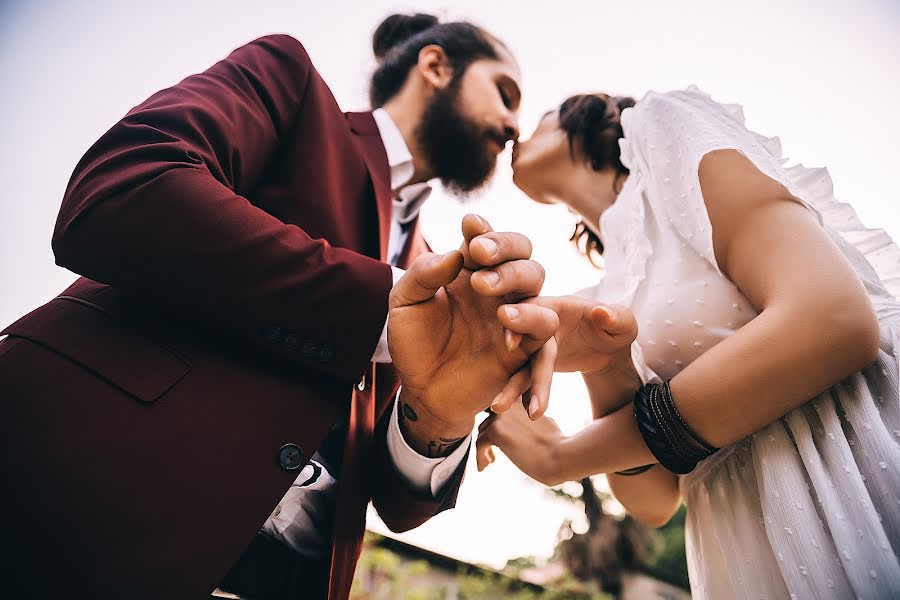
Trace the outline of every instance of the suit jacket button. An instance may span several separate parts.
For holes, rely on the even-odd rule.
[[[282,328],[277,325],[273,325],[268,327],[264,330],[263,334],[265,338],[268,342],[273,344],[278,343],[281,339]]]
[[[333,347],[329,344],[324,344],[319,350],[318,357],[321,362],[327,362],[331,360],[334,356],[334,352]]]
[[[303,462],[304,456],[302,451],[299,446],[293,443],[289,443],[282,446],[279,452],[278,459],[279,465],[286,470],[295,470],[299,468]]]
[[[303,340],[301,347],[301,352],[304,357],[309,358],[316,354],[317,350],[317,346],[310,340]]]
[[[289,334],[284,337],[283,343],[287,351],[296,351],[300,343],[297,335],[293,334]]]

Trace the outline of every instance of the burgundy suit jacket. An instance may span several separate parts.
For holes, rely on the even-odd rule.
[[[4,550],[15,553],[11,571],[34,590],[59,591],[88,597],[199,598],[210,592],[240,555],[335,422],[349,416],[350,424],[340,476],[329,597],[347,598],[364,530],[366,505],[370,498],[391,530],[406,531],[453,504],[463,472],[461,466],[439,499],[416,497],[398,478],[385,447],[386,417],[398,380],[392,368],[369,363],[385,321],[392,276],[385,259],[391,215],[390,167],[371,113],[343,113],[298,40],[280,35],[256,39],[210,68],[150,97],[105,133],[77,165],[64,198],[52,244],[59,264],[84,276],[61,295],[8,327],[0,347],[0,473],[5,490],[0,501]],[[417,229],[403,259],[407,262],[427,248]],[[300,449],[286,461],[282,448],[288,443]]]

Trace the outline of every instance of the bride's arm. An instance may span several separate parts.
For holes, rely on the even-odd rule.
[[[721,150],[706,155],[699,166],[701,189],[712,226],[714,253],[720,268],[758,310],[758,316],[691,364],[669,382],[675,406],[691,429],[711,445],[721,448],[736,442],[768,425],[850,374],[873,363],[878,353],[878,325],[870,300],[855,271],[809,211],[781,185],[766,176],[736,150]],[[633,403],[628,403],[569,437],[550,432],[533,445],[517,444],[512,438],[493,442],[502,436],[488,435],[480,448],[496,443],[524,471],[548,486],[600,473],[611,473],[657,462],[645,443],[635,421]]]
[[[732,444],[761,429],[855,371],[870,365],[878,355],[878,326],[869,298],[855,271],[814,218],[786,189],[757,170],[744,156],[730,149],[707,154],[700,166],[701,188],[712,224],[715,255],[721,269],[759,311],[759,316],[697,359],[669,382],[675,405],[687,424],[702,438],[717,448]],[[552,455],[554,464],[546,468],[560,481],[632,468],[656,461],[639,433],[630,404],[594,422],[574,436],[560,439]]]
[[[712,227],[714,251],[721,270],[760,312],[759,316],[699,358],[670,382],[677,408],[687,423],[704,439],[716,447],[729,445],[764,427],[847,376],[873,363],[878,354],[879,328],[869,297],[856,272],[812,215],[778,183],[763,175],[738,151],[726,150],[708,154],[700,164],[700,181]]]
[[[498,446],[520,470],[545,485],[556,485],[572,478],[562,466],[558,452],[565,438],[552,419],[543,417],[533,422],[526,416],[522,404],[517,401],[508,411],[491,416],[481,424],[476,445],[476,457],[479,471],[494,461],[492,446]],[[635,519],[654,527],[662,526],[675,514],[681,502],[677,476],[656,464],[649,471],[629,476],[607,474],[610,487],[616,498]],[[629,404],[640,384],[640,380],[631,365],[630,355],[623,355],[601,372],[582,373],[592,405],[593,418],[608,423],[603,417]],[[579,451],[587,458],[595,452],[591,445],[608,434],[607,428],[592,425],[570,438],[584,446]],[[575,469],[585,469],[584,465],[576,464]],[[656,462],[651,455],[646,462]],[[592,464],[589,457],[586,465]]]
[[[544,416],[532,422],[527,416],[521,402],[516,402],[508,411],[490,416],[480,425],[476,448],[477,469],[482,470],[494,460],[492,446],[497,446],[520,470],[541,483],[551,486],[576,478],[572,473],[595,474],[603,470],[591,471],[599,455],[617,453],[626,461],[640,448],[618,448],[616,444],[628,436],[619,436],[617,418],[603,415],[611,408],[610,404],[597,404],[598,397],[619,407],[627,404],[638,385],[630,381],[620,382],[619,392],[624,394],[616,399],[612,392],[616,385],[615,377],[585,376],[591,398],[595,420],[580,432],[569,438],[565,438],[553,420]],[[608,475],[610,486],[617,499],[635,519],[655,527],[665,524],[677,510],[680,500],[677,477],[658,464],[646,472],[632,476]],[[642,464],[655,462],[654,457],[647,452]],[[602,444],[612,449],[599,453],[595,447]],[[615,415],[626,415],[627,407],[616,409]],[[569,456],[562,460],[560,451],[567,447]],[[611,435],[616,441],[610,444],[604,441]]]
[[[633,518],[652,527],[660,527],[667,523],[677,511],[681,503],[681,497],[678,482],[678,476],[657,464],[645,472],[629,475],[607,474],[607,478],[612,494]],[[591,402],[594,419],[598,419],[630,403],[641,382],[632,368],[619,367],[598,375],[583,374]]]
[[[607,478],[612,494],[633,518],[652,527],[660,527],[666,524],[676,513],[681,503],[681,498],[678,483],[678,476],[657,464],[645,472],[638,475],[628,476],[608,474]]]

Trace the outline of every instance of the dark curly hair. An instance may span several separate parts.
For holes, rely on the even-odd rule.
[[[420,13],[410,15],[394,14],[386,18],[378,27],[373,36],[373,51],[379,64],[372,76],[369,91],[371,108],[379,108],[399,92],[405,82],[410,70],[417,63],[419,51],[424,47],[433,44],[440,46],[445,52],[453,70],[453,80],[457,82],[470,64],[479,59],[498,59],[497,46],[506,48],[499,40],[479,27],[467,22],[457,22],[441,23],[436,16]]]
[[[624,109],[634,106],[636,102],[632,97],[612,97],[605,94],[584,94],[571,96],[562,103],[559,109],[559,126],[567,135],[571,155],[574,159],[576,147],[580,150],[585,161],[597,172],[611,167],[617,175],[614,185],[618,186],[621,178],[628,175],[628,169],[622,164],[618,142],[623,135],[620,119],[621,113]],[[582,219],[577,225],[571,239],[582,252],[595,264],[594,257],[603,253],[603,243]]]

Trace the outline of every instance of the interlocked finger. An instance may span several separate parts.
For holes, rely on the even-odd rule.
[[[514,300],[532,297],[539,294],[545,279],[545,272],[542,266],[534,260],[522,260],[510,261],[475,272],[471,278],[471,284],[474,290],[479,294],[486,297],[494,297],[507,296]]]
[[[559,318],[556,312],[550,309],[536,304],[520,303],[516,304],[508,304],[500,306],[497,311],[498,320],[503,327],[514,334],[523,336],[518,346],[527,354],[531,354],[537,351],[556,333],[559,327]]]
[[[531,420],[536,420],[544,414],[548,406],[551,386],[558,350],[556,339],[551,337],[532,358],[531,377],[532,381],[530,399],[526,409]]]
[[[476,440],[476,462],[478,470],[481,471],[496,460],[493,449],[493,443],[491,433],[491,427],[494,417],[490,417],[482,424],[483,430],[480,426],[478,436]]]
[[[464,267],[474,270],[482,267],[470,257],[470,242],[477,237],[484,234],[493,232],[492,226],[483,218],[474,214],[468,214],[463,219],[461,223],[461,228],[463,236],[463,241],[460,247],[460,251],[463,255],[464,259]]]
[[[508,410],[514,405],[531,386],[531,364],[530,362],[521,369],[510,378],[501,391],[492,402],[491,409],[494,413],[500,414]]]
[[[523,234],[512,232],[489,232],[474,237],[469,243],[469,257],[481,267],[490,267],[513,260],[530,259],[532,252],[532,242]]]
[[[390,307],[394,308],[411,305],[423,302],[433,297],[441,287],[452,282],[461,271],[463,262],[462,255],[457,250],[442,256],[430,253],[420,255],[392,289],[390,294],[389,303]]]

